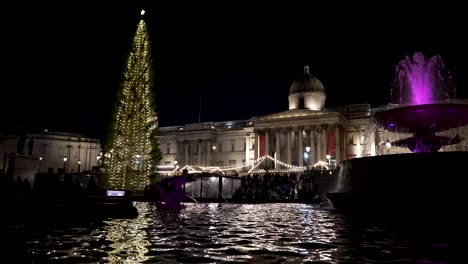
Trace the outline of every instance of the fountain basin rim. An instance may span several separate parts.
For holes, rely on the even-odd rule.
[[[454,128],[468,124],[468,100],[452,100],[448,101],[442,101],[429,104],[413,105],[391,105],[385,108],[381,108],[374,112],[372,116],[376,122],[387,130],[392,131],[402,131],[413,132],[422,129],[430,129],[435,132]]]

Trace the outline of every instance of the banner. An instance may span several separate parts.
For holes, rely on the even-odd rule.
[[[260,135],[259,138],[259,157],[261,157],[265,155],[265,137],[264,135]]]

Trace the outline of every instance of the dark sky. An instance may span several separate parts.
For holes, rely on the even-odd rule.
[[[460,6],[430,6],[411,8],[397,4],[376,6],[337,5],[326,7],[296,4],[286,1],[282,4],[255,6],[244,4],[190,5],[180,3],[170,6],[157,4],[162,1],[131,1],[99,7],[95,3],[62,1],[63,5],[22,3],[18,6],[4,7],[1,20],[2,48],[1,128],[48,128],[53,130],[84,133],[96,137],[102,137],[105,133],[127,52],[138,22],[140,9],[145,8],[153,42],[156,96],[160,126],[174,125],[198,121],[199,97],[202,96],[202,121],[236,120],[287,110],[289,86],[302,73],[304,64],[310,64],[311,73],[323,81],[327,94],[326,107],[357,103],[369,103],[374,106],[388,103],[390,86],[395,74],[395,65],[405,56],[420,50],[428,56],[440,54],[455,78],[458,98],[468,98],[468,66],[466,32],[467,17]]]

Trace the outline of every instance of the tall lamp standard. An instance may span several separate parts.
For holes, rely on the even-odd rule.
[[[40,157],[39,158],[39,164],[38,169],[38,173],[40,173],[42,160],[44,158]]]
[[[331,159],[331,155],[329,154],[327,154],[326,157],[328,161],[328,165],[331,166],[330,159]]]
[[[310,150],[311,150],[310,146],[306,146],[306,151],[308,154],[307,166],[310,168],[311,167],[311,163]]]
[[[80,170],[81,160],[78,160],[77,164],[78,162],[78,170],[77,170],[79,174],[80,172]]]
[[[66,172],[66,165],[67,157],[64,157],[63,160],[64,161],[63,168],[65,174]]]
[[[216,145],[213,145],[212,148],[213,152],[213,156],[212,161],[213,159],[212,165],[215,166],[216,166],[216,147],[217,149]]]

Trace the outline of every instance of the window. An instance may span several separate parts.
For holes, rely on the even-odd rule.
[[[354,145],[354,135],[352,134],[348,136],[348,144],[350,145]]]
[[[170,144],[167,144],[166,153],[166,154],[170,154]]]
[[[168,166],[172,164],[171,163],[170,161],[165,161],[164,164]]]
[[[222,143],[219,143],[218,150],[220,152],[224,151],[222,149]]]
[[[231,143],[231,152],[234,152],[235,150],[235,143],[234,139]]]
[[[235,165],[236,164],[236,160],[229,160],[229,165]]]
[[[300,98],[299,96],[298,109],[304,109],[304,98],[302,95]]]
[[[222,161],[218,161],[215,163],[217,164],[215,165],[220,167],[224,165],[224,162]]]

